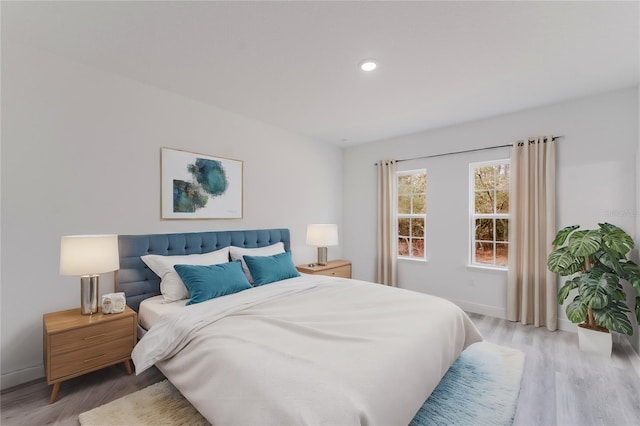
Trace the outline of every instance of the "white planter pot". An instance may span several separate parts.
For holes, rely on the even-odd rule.
[[[605,332],[593,330],[578,326],[578,332],[579,346],[580,350],[599,354],[607,356],[611,356],[612,350],[612,336],[610,332]]]

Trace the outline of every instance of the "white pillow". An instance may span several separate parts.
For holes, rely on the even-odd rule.
[[[232,261],[241,260],[243,270],[250,283],[253,284],[253,278],[243,258],[244,255],[253,256],[269,256],[277,254],[284,253],[285,251],[283,242],[279,242],[272,245],[263,247],[253,248],[244,248],[233,246],[228,247]]]
[[[150,255],[141,256],[141,260],[161,279],[160,288],[165,302],[171,302],[190,298],[188,290],[175,270],[173,265],[181,264],[207,266],[217,264],[227,263],[229,260],[229,247],[226,247],[210,253],[174,256]]]

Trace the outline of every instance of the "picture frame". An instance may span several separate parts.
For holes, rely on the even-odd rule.
[[[243,217],[243,161],[212,156],[180,150],[167,148],[161,148],[161,219],[239,219]]]

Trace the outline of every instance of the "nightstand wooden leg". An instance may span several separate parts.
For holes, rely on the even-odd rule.
[[[132,373],[132,369],[130,364],[130,360],[127,360],[123,362],[123,363],[126,369],[128,375],[131,375]]]
[[[57,396],[61,383],[62,382],[58,382],[53,384],[53,387],[50,400],[50,404],[54,403],[56,400]]]

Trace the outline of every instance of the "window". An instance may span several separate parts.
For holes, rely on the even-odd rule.
[[[470,251],[471,265],[502,268],[506,269],[508,261],[509,192],[510,163],[508,159],[495,161],[470,164],[470,188],[471,244]]]
[[[398,188],[397,210],[398,257],[410,259],[425,260],[425,238],[426,202],[426,169],[397,172],[397,190]]]

